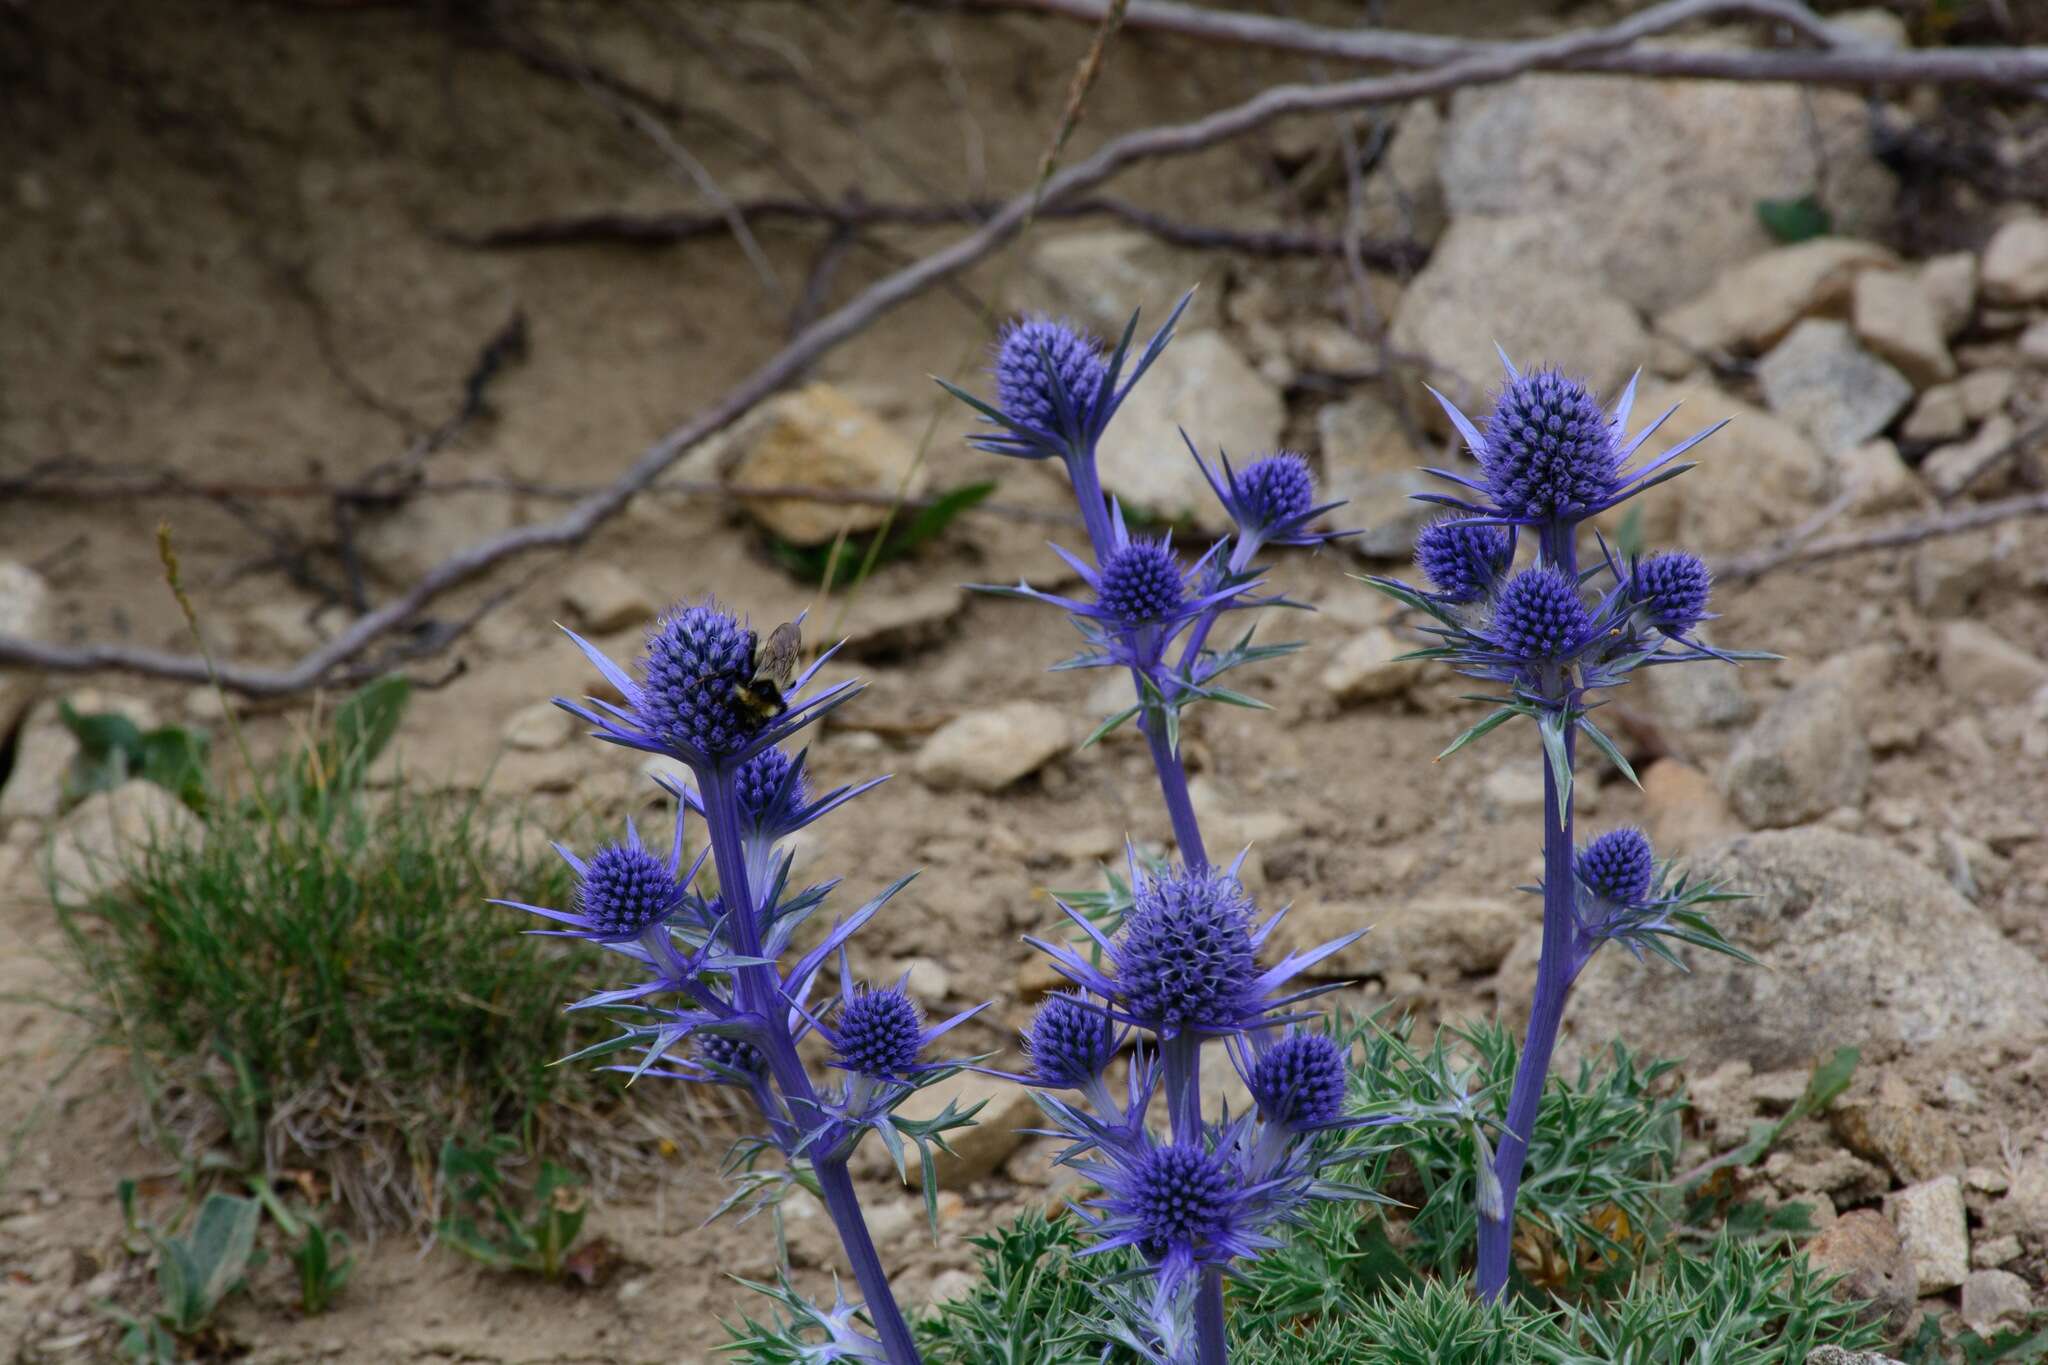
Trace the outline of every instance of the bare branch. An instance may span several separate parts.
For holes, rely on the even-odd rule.
[[[1713,7],[1712,18],[1750,17],[1783,23],[1822,47],[1817,50],[1737,51],[1667,47],[1587,50],[1559,53],[1532,64],[1530,69],[1583,71],[1613,74],[1850,85],[1913,83],[2030,87],[2048,80],[2048,48],[1965,48],[1897,51],[1844,44],[1810,9],[1794,0],[1749,0]],[[1198,8],[1165,0],[1131,0],[1124,22],[1128,27],[1235,45],[1250,46],[1363,64],[1432,67],[1521,46],[1367,28],[1338,30],[1289,19]],[[973,9],[1029,11],[1089,22],[1101,20],[1104,0],[966,0]],[[1656,26],[1659,32],[1708,15],[1696,12]],[[1645,21],[1660,11],[1652,9],[1637,17]]]
[[[2018,519],[2048,515],[2048,493],[2033,493],[1910,521],[1866,532],[1844,534],[1740,557],[1715,566],[1715,576],[1724,581],[1749,582],[1773,570],[1790,565],[1815,563],[1874,550],[1900,547]]]
[[[403,592],[284,669],[228,664],[217,669],[219,683],[247,695],[278,695],[316,687],[431,602],[516,556],[578,544],[649,486],[690,447],[725,428],[764,398],[800,375],[816,360],[903,303],[994,252],[1017,234],[1041,204],[1056,203],[1090,190],[1136,162],[1192,154],[1293,114],[1336,111],[1413,99],[1453,88],[1507,79],[1528,70],[1610,50],[1684,22],[1753,7],[1733,0],[1671,0],[1611,26],[1487,49],[1429,70],[1322,85],[1279,85],[1237,105],[1185,123],[1148,128],[1111,139],[1093,154],[1005,204],[976,231],[884,278],[808,328],[725,395],[648,446],[612,484],[558,516],[476,542],[435,566]],[[73,647],[0,635],[0,665],[70,672],[116,669],[193,682],[208,680],[209,665],[199,656],[107,643]]]

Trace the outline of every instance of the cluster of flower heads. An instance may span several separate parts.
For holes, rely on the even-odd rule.
[[[920,1148],[929,1193],[932,1145],[970,1120],[949,1105],[935,1118],[911,1120],[894,1112],[913,1091],[959,1071],[963,1063],[932,1059],[933,1043],[977,1010],[930,1024],[902,982],[862,984],[850,969],[846,944],[910,879],[897,881],[796,952],[796,932],[822,908],[834,884],[794,885],[787,838],[882,780],[813,793],[804,752],[785,747],[800,730],[859,691],[851,682],[810,690],[830,650],[782,687],[762,678],[761,639],[739,617],[709,601],[680,606],[653,626],[637,670],[630,673],[570,633],[621,700],[556,701],[589,724],[599,740],[676,759],[689,769],[694,783],[655,778],[678,802],[673,841],[665,857],[647,848],[631,819],[621,839],[582,856],[556,845],[576,876],[573,906],[564,909],[500,901],[551,922],[541,933],[582,938],[638,964],[642,981],[576,1001],[570,1009],[605,1009],[620,1019],[622,1037],[591,1052],[638,1054],[612,1069],[738,1088],[750,1097],[765,1128],[736,1147],[736,1168],[748,1173],[740,1195],[770,1204],[787,1194],[807,1165],[847,1249],[875,1337],[865,1336],[843,1297],[829,1309],[807,1304],[786,1287],[774,1296],[830,1343],[851,1344],[857,1358],[917,1359],[908,1329],[890,1293],[844,1168],[856,1142],[872,1130],[903,1166],[906,1141]],[[797,1048],[814,1033],[831,1051],[827,1076],[812,1076]],[[708,846],[685,864],[685,821],[700,819]],[[755,1160],[771,1150],[786,1159],[781,1171],[762,1173]],[[698,889],[707,861],[716,869],[716,892]],[[835,965],[838,990],[821,993],[819,982]]]
[[[1673,942],[1739,955],[1703,917],[1703,908],[1730,895],[1663,874],[1642,831],[1628,828],[1607,831],[1574,851],[1571,796],[1576,739],[1583,736],[1632,779],[1624,754],[1593,721],[1599,694],[1651,666],[1770,657],[1717,650],[1697,633],[1711,618],[1711,574],[1702,560],[1685,552],[1619,555],[1597,535],[1598,563],[1580,565],[1580,528],[1588,519],[1691,467],[1680,458],[1719,426],[1689,436],[1655,457],[1638,457],[1675,408],[1629,434],[1636,384],[1632,379],[1610,414],[1582,383],[1552,370],[1522,373],[1503,355],[1507,381],[1483,429],[1438,395],[1478,466],[1477,476],[1435,469],[1462,491],[1422,496],[1455,512],[1421,530],[1415,559],[1429,586],[1418,589],[1391,579],[1371,580],[1383,591],[1425,615],[1435,645],[1415,652],[1499,687],[1492,714],[1457,737],[1447,755],[1520,716],[1537,722],[1550,800],[1545,813],[1561,837],[1545,838],[1544,942],[1532,1019],[1498,1152],[1480,1181],[1479,1285],[1483,1295],[1495,1298],[1506,1284],[1514,1205],[1530,1132],[1569,988],[1598,948],[1613,939],[1640,957],[1646,949],[1676,963]],[[1526,533],[1534,545],[1530,562],[1516,569],[1519,538]]]
[[[1315,1199],[1358,1196],[1320,1178],[1327,1162],[1357,1152],[1358,1130],[1388,1120],[1347,1116],[1348,1058],[1330,1037],[1303,1028],[1302,1003],[1326,987],[1300,987],[1298,977],[1358,936],[1263,962],[1279,914],[1262,921],[1239,877],[1240,863],[1211,867],[1189,799],[1178,739],[1181,710],[1199,700],[1255,704],[1218,684],[1220,675],[1294,646],[1213,645],[1210,636],[1223,615],[1290,603],[1266,590],[1258,555],[1270,546],[1315,547],[1334,536],[1316,524],[1338,504],[1318,503],[1311,466],[1300,454],[1276,451],[1238,467],[1225,454],[1212,463],[1186,442],[1232,529],[1197,553],[1180,550],[1171,538],[1133,535],[1122,507],[1102,491],[1095,450],[1114,411],[1168,340],[1178,308],[1121,380],[1137,320],[1112,350],[1064,322],[1032,317],[1002,329],[993,366],[994,405],[955,390],[995,429],[974,442],[993,453],[1064,461],[1089,533],[1085,552],[1052,547],[1083,585],[1073,597],[1018,586],[991,590],[1060,607],[1080,629],[1086,647],[1057,668],[1122,667],[1133,680],[1133,703],[1096,732],[1134,720],[1146,734],[1182,861],[1150,863],[1131,851],[1124,895],[1060,905],[1080,934],[1072,942],[1032,938],[1072,987],[1046,999],[1023,1038],[1030,1084],[1065,1149],[1061,1157],[1102,1190],[1081,1212],[1096,1234],[1089,1254],[1130,1247],[1142,1260],[1144,1290],[1117,1300],[1128,1316],[1115,1336],[1152,1360],[1222,1360],[1221,1281],[1232,1265],[1274,1246],[1273,1233]],[[1199,1048],[1221,1042],[1254,1097],[1249,1112],[1206,1118],[1200,1095]],[[1147,1106],[1163,1094],[1170,1122],[1165,1133],[1147,1127]],[[1350,1136],[1319,1141],[1334,1128]]]

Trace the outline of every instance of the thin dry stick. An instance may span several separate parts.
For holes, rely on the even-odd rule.
[[[1110,140],[1092,155],[1054,175],[1042,191],[1018,196],[974,232],[884,278],[809,328],[714,403],[652,443],[613,484],[551,520],[527,524],[474,543],[434,566],[403,592],[285,669],[223,664],[217,676],[223,685],[249,695],[275,695],[308,690],[438,598],[515,556],[578,544],[650,485],[689,448],[726,427],[828,352],[904,302],[987,256],[1017,234],[1042,199],[1050,203],[1092,188],[1140,161],[1191,154],[1247,133],[1285,115],[1342,110],[1413,99],[1457,87],[1499,81],[1573,55],[1607,50],[1687,22],[1741,8],[1732,0],[1671,0],[1613,25],[1496,49],[1431,70],[1317,86],[1286,85],[1269,88],[1248,101],[1188,122],[1145,129]],[[204,660],[163,650],[106,643],[69,646],[0,635],[0,664],[68,673],[112,669],[197,683],[208,677]]]
[[[1721,580],[1746,583],[1776,569],[1797,564],[1809,564],[1876,550],[1901,547],[2018,519],[2048,515],[2048,491],[1975,505],[1964,509],[1865,532],[1844,534],[1740,557],[1715,566],[1715,576]]]
[[[2011,439],[1980,457],[1975,463],[1955,477],[1946,487],[1937,490],[1938,499],[1944,504],[1950,503],[1960,496],[1982,476],[2000,464],[2023,453],[2030,447],[2048,437],[2048,418],[2019,432]]]
[[[2048,79],[2048,48],[1967,48],[1897,51],[1845,43],[1804,5],[1787,0],[1754,0],[1718,7],[1713,18],[1751,17],[1788,24],[1823,50],[1746,51],[1661,47],[1562,52],[1531,65],[1531,69],[1584,71],[1613,74],[1854,85],[1916,83],[2030,87]],[[1258,47],[1363,64],[1432,67],[1515,46],[1375,29],[1335,29],[1284,18],[1196,8],[1163,0],[1131,0],[1125,21],[1132,27],[1226,44]],[[1022,10],[1093,22],[1103,15],[1103,0],[967,0],[972,7],[987,10]]]

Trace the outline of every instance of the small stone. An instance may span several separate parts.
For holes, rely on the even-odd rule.
[[[1540,764],[1511,762],[1491,772],[1481,784],[1481,795],[1485,804],[1500,815],[1511,816],[1542,810],[1546,795],[1544,771]]]
[[[1662,857],[1685,856],[1723,842],[1741,833],[1743,828],[1712,781],[1704,773],[1674,758],[1659,758],[1641,773],[1644,795],[1644,827]]]
[[[915,761],[914,772],[925,784],[942,789],[963,787],[994,793],[1034,772],[1070,747],[1073,742],[1067,712],[1040,702],[1015,701],[960,715],[926,739]]]
[[[928,1005],[944,1000],[952,995],[953,979],[951,971],[942,963],[930,957],[918,956],[899,960],[893,964],[892,973],[895,977],[908,973],[910,993],[913,999]]]
[[[923,491],[925,477],[913,445],[875,413],[832,384],[816,383],[768,400],[733,433],[730,444],[735,451],[727,481],[740,488],[799,486],[859,494],[915,496]],[[855,502],[823,502],[805,498],[748,498],[743,504],[747,515],[775,536],[799,546],[831,542],[841,531],[864,532],[877,528],[888,514],[887,506]]]
[[[1963,399],[1962,386],[1958,383],[1947,383],[1928,388],[1920,397],[1899,428],[1900,439],[1910,442],[1949,442],[1962,437],[1968,429],[1969,421]]]
[[[1732,667],[1661,667],[1644,671],[1647,694],[1658,718],[1680,729],[1723,729],[1748,722],[1757,709]]]
[[[1867,273],[1889,273],[1897,258],[1880,246],[1855,239],[1824,237],[1772,250],[1723,272],[1704,294],[1657,318],[1658,329],[1700,352],[1736,349],[1763,351],[1775,345],[1802,318],[1819,314],[1845,314],[1858,281]]]
[[[1736,813],[1754,828],[1791,826],[1820,817],[1838,806],[1860,806],[1870,776],[1871,756],[1848,689],[1828,679],[1810,681],[1779,699],[1737,743],[1723,770],[1720,786]]]
[[[1857,445],[1883,431],[1913,397],[1913,385],[1894,368],[1859,347],[1845,324],[1808,318],[1758,362],[1757,376],[1769,407],[1805,429],[1826,454]]]
[[[1903,460],[1896,445],[1888,439],[1878,438],[1839,453],[1833,461],[1839,485],[1850,498],[1849,510],[1856,515],[1873,515],[1918,509],[1929,500],[1927,490]]]
[[[1975,704],[2016,704],[2027,700],[2048,683],[2048,664],[1980,622],[1959,620],[1943,623],[1938,636],[1937,670],[1939,679],[1952,698],[1967,698]]]
[[[1952,378],[1957,372],[1934,307],[1912,276],[1904,271],[1866,271],[1855,278],[1852,312],[1854,330],[1867,348],[1891,363],[1917,387],[1925,387]]]
[[[1966,1325],[1979,1335],[1987,1338],[2000,1328],[2024,1324],[2033,1311],[2033,1299],[2028,1284],[2020,1276],[2001,1269],[1978,1269],[1968,1273],[1962,1284],[1961,1315]]]
[[[1277,931],[1275,947],[1281,951],[1310,948],[1366,928],[1371,932],[1309,970],[1319,979],[1371,977],[1383,978],[1397,970],[1411,971],[1438,982],[1485,975],[1498,969],[1523,927],[1538,913],[1532,901],[1528,907],[1485,897],[1428,897],[1368,902],[1312,902],[1293,909]]]
[[[1824,1274],[1843,1277],[1835,1292],[1839,1298],[1872,1300],[1874,1312],[1889,1324],[1903,1326],[1918,1300],[1916,1271],[1890,1221],[1872,1209],[1857,1209],[1841,1215],[1832,1226],[1807,1243],[1804,1249],[1810,1265]]]
[[[1963,1169],[1963,1154],[1951,1122],[1920,1101],[1909,1086],[1897,1077],[1887,1077],[1873,1098],[1839,1103],[1829,1115],[1834,1133],[1853,1153],[1883,1162],[1902,1183],[1925,1182]]]
[[[1304,370],[1348,378],[1367,378],[1379,373],[1379,352],[1346,326],[1329,318],[1311,318],[1289,329],[1285,343],[1288,353]]]
[[[586,631],[597,634],[606,634],[645,624],[660,612],[662,604],[652,591],[616,566],[597,562],[582,564],[573,569],[561,585],[561,599],[574,621]]]
[[[2010,1187],[2004,1197],[1983,1212],[1983,1230],[1992,1235],[2017,1234],[2030,1246],[2048,1242],[2048,1162],[2034,1159],[2023,1162],[2012,1173]]]
[[[1977,286],[1977,262],[1974,253],[1963,251],[1930,258],[1920,267],[1918,283],[1937,317],[1943,337],[1953,338],[1967,326],[1974,308]]]
[[[2003,1266],[2018,1258],[2022,1253],[2022,1244],[2017,1236],[2010,1234],[1981,1240],[1972,1247],[1972,1265],[1979,1268],[1994,1268]]]
[[[1911,562],[1911,579],[1914,602],[1921,612],[1933,618],[1954,617],[1967,611],[1979,595],[1994,582],[2000,558],[1997,543],[1989,533],[1979,532],[1933,539],[1915,548]]]
[[[1337,651],[1319,678],[1324,689],[1341,704],[1349,705],[1401,695],[1418,679],[1420,665],[1415,662],[1393,662],[1399,656],[1412,648],[1385,628],[1371,628],[1354,637]]]
[[[52,606],[46,582],[33,570],[18,562],[0,560],[0,635],[10,635],[33,640],[49,638],[53,631]],[[39,675],[28,670],[0,667],[0,736],[11,731],[39,689]]]
[[[1113,345],[1136,310],[1142,310],[1135,343],[1140,348],[1185,292],[1195,291],[1177,327],[1179,335],[1216,325],[1222,312],[1226,267],[1220,256],[1177,248],[1148,233],[1123,226],[1062,232],[1044,237],[1030,251],[1008,294],[1007,312],[1067,315]]]
[[[1825,1345],[1814,1348],[1805,1358],[1804,1365],[1904,1365],[1896,1359],[1878,1352],[1854,1351],[1834,1345]],[[1900,1324],[1901,1330],[1906,1325],[1902,1320]]]
[[[2010,368],[1986,368],[1970,371],[1957,381],[1967,419],[1973,422],[1983,421],[2002,412],[2018,389],[2018,374]]]
[[[2048,219],[2032,216],[2013,219],[2000,228],[1985,247],[1980,265],[1980,287],[1986,302],[1996,305],[2025,304],[2048,297]]]
[[[1430,490],[1434,481],[1419,469],[1426,462],[1413,446],[1394,409],[1371,394],[1359,394],[1322,408],[1317,415],[1324,499],[1346,501],[1338,516],[1346,528],[1361,532],[1347,541],[1354,552],[1370,559],[1400,559],[1412,554],[1416,533],[1441,510],[1414,499],[1413,494]]]
[[[517,750],[539,752],[556,749],[568,741],[575,727],[574,719],[553,703],[539,702],[523,707],[507,719],[501,731],[501,736],[507,745]]]
[[[1921,1296],[1942,1293],[1961,1285],[1969,1273],[1969,1243],[1966,1212],[1959,1180],[1951,1175],[1899,1190],[1886,1200],[1888,1211],[1898,1231],[1902,1249],[1915,1270]]]
[[[845,641],[841,652],[844,657],[866,661],[892,660],[919,653],[940,643],[950,635],[969,606],[970,593],[956,583],[942,581],[919,584],[904,591],[869,591],[857,596],[843,628]],[[1128,677],[1117,679],[1128,690]]]
[[[957,1190],[996,1171],[1025,1139],[1024,1130],[1043,1125],[1043,1115],[1031,1097],[1034,1092],[1011,1081],[969,1072],[915,1091],[895,1112],[901,1117],[914,1120],[934,1119],[950,1101],[963,1112],[983,1103],[972,1126],[951,1130],[944,1135],[955,1156],[937,1155],[935,1172],[940,1186]],[[892,1178],[895,1170],[878,1142],[865,1143],[857,1162],[879,1176],[885,1169]],[[916,1144],[905,1142],[906,1183],[916,1187],[920,1179],[920,1159]]]
[[[2013,464],[2009,459],[2000,468],[1983,469],[1984,461],[2011,443],[2017,429],[2013,419],[2003,414],[1994,414],[1969,439],[1940,447],[1928,454],[1920,465],[1919,474],[1943,498],[1953,497],[1967,486],[1981,493],[1996,493],[2009,481]]]
[[[152,848],[176,842],[203,843],[206,826],[165,787],[137,778],[111,790],[95,793],[66,815],[55,828],[50,851],[50,876],[55,895],[62,901],[85,901],[101,894],[115,894],[126,886],[129,874]]]
[[[2020,357],[2034,368],[2048,368],[2048,319],[2043,319],[2028,326],[2021,334],[2016,344]]]
[[[1212,330],[1190,330],[1185,323],[1125,403],[1103,439],[1099,461],[1103,486],[1130,507],[1167,517],[1192,516],[1202,525],[1221,528],[1225,515],[1181,436],[1183,429],[1197,441],[1204,457],[1214,466],[1218,451],[1227,451],[1237,463],[1276,449],[1287,414],[1279,391],[1244,360],[1222,334]]]
[[[1966,1189],[1980,1193],[1997,1195],[2005,1193],[2010,1187],[2010,1182],[2004,1172],[1996,1168],[1987,1166],[1969,1166],[1963,1173],[1963,1183]]]

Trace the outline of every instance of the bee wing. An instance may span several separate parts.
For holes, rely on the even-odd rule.
[[[786,688],[794,677],[802,646],[800,628],[795,622],[784,622],[772,632],[762,651],[756,673],[757,677],[772,680],[778,688]]]

